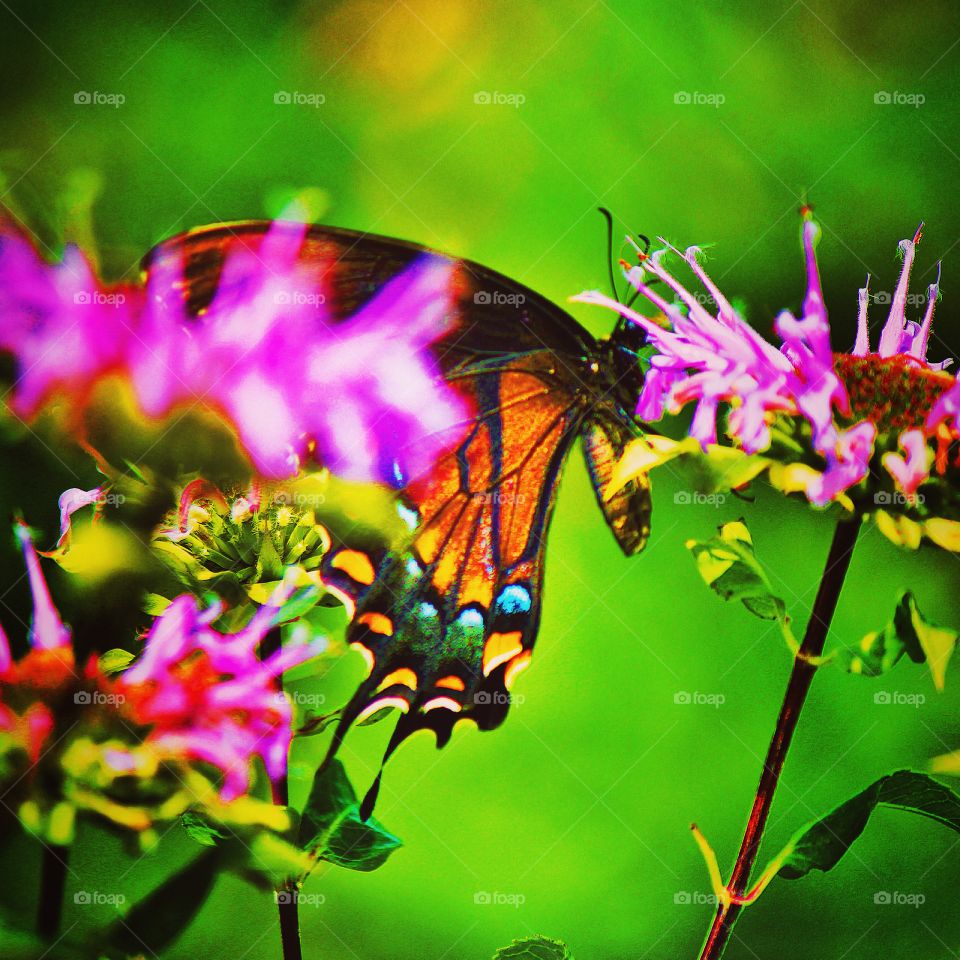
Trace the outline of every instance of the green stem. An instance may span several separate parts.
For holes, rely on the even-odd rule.
[[[767,753],[750,816],[727,889],[735,898],[745,896],[786,757],[815,673],[846,576],[859,529],[860,519],[840,521],[836,528],[804,638],[796,654],[774,733]],[[730,902],[719,904],[700,954],[700,960],[720,960],[728,944],[735,924],[744,905]]]
[[[54,941],[59,934],[68,869],[69,847],[43,843],[40,873],[40,887],[36,918],[36,930],[39,937],[46,941]]]
[[[302,960],[302,951],[300,937],[298,907],[298,888],[294,882],[288,882],[277,888],[275,898],[278,908],[282,953],[283,960]],[[267,634],[261,645],[261,658],[265,659],[280,649],[282,641],[281,627],[276,627]],[[273,803],[286,807],[289,803],[288,780],[286,771],[273,786]],[[282,689],[282,675],[278,680]]]

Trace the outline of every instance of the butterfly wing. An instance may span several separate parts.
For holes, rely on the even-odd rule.
[[[371,553],[344,543],[327,555],[323,578],[355,606],[347,639],[366,657],[370,673],[344,710],[330,749],[332,757],[351,725],[391,707],[401,714],[384,759],[414,730],[432,729],[443,746],[458,719],[470,718],[485,730],[499,725],[508,710],[510,683],[529,662],[540,616],[545,541],[563,461],[582,426],[591,392],[584,380],[584,359],[597,355],[597,342],[564,311],[518,283],[467,260],[454,262],[454,313],[445,336],[431,347],[444,376],[470,402],[473,413],[457,446],[424,477],[405,479],[398,508],[411,524],[411,538],[406,550]],[[418,245],[326,227],[308,230],[300,254],[318,287],[333,293],[328,304],[336,321],[350,316],[426,250]],[[169,241],[147,256],[147,270],[161,257],[174,256],[183,261],[183,297],[191,314],[199,315],[214,297],[224,260],[237,246],[256,251],[269,224],[247,223],[206,228]],[[598,477],[610,467],[600,456],[599,438],[595,443]],[[622,442],[607,429],[607,446]],[[377,791],[368,794],[368,810]]]
[[[503,357],[550,349],[569,375],[575,373],[573,360],[596,348],[596,340],[564,311],[531,290],[505,276],[469,260],[458,259],[414,243],[327,226],[312,226],[306,230],[299,257],[305,283],[313,281],[318,289],[331,292],[326,306],[335,321],[347,319],[374,297],[384,285],[425,254],[436,257],[455,265],[453,284],[454,313],[448,333],[434,348],[442,368],[449,373],[459,366],[475,366],[482,357],[499,363]],[[164,241],[146,255],[141,266],[148,274],[166,259],[182,266],[183,282],[175,294],[183,298],[191,315],[197,316],[210,304],[216,294],[225,260],[240,249],[258,253],[272,224],[266,221],[245,221],[198,228]]]
[[[614,418],[591,418],[583,424],[582,439],[585,457],[598,504],[619,546],[626,556],[632,556],[644,548],[650,533],[651,495],[649,478],[641,475],[631,480],[614,494],[608,491],[614,467],[619,460],[626,445],[634,435]]]
[[[461,445],[438,462],[431,474],[406,488],[401,506],[417,526],[408,551],[383,557],[379,569],[361,561],[347,548],[329,555],[323,572],[328,583],[356,598],[357,606],[347,639],[366,657],[370,673],[344,712],[332,746],[336,749],[351,724],[392,706],[403,712],[389,751],[418,728],[434,729],[442,746],[457,720],[471,717],[483,730],[497,726],[507,713],[510,686],[519,672],[529,663],[539,621],[542,592],[544,547],[563,461],[577,435],[581,413],[569,392],[555,385],[532,357],[498,371],[486,371],[470,379],[477,406],[476,421]]]

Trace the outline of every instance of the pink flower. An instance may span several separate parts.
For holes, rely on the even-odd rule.
[[[922,430],[913,429],[904,432],[899,439],[900,448],[907,454],[905,458],[891,451],[884,455],[883,464],[897,483],[898,487],[909,497],[913,496],[920,485],[930,475],[930,459],[927,439]]]
[[[289,644],[261,659],[260,647],[268,632],[276,627],[293,588],[282,584],[239,632],[223,634],[211,626],[221,612],[218,606],[201,609],[196,599],[186,594],[174,599],[145,636],[143,654],[116,680],[102,674],[94,656],[82,674],[75,670],[70,633],[54,607],[26,526],[16,528],[24,553],[34,605],[28,654],[14,662],[6,635],[0,628],[0,729],[17,736],[32,762],[36,763],[58,720],[56,703],[109,703],[127,732],[141,731],[142,740],[165,762],[203,762],[217,768],[222,776],[221,798],[227,802],[247,792],[254,781],[253,761],[259,756],[273,781],[285,773],[291,735],[292,707],[277,681],[283,672],[321,652],[325,642]],[[70,729],[59,731],[65,736],[72,731],[77,717],[67,714]],[[92,698],[91,687],[104,697]],[[13,710],[12,703],[21,704],[21,712]]]
[[[397,482],[422,474],[453,441],[465,414],[460,397],[443,381],[429,347],[447,332],[454,313],[451,260],[426,255],[390,282],[351,318],[337,322],[327,305],[328,291],[319,286],[317,265],[300,260],[306,225],[277,221],[255,247],[239,244],[224,264],[214,298],[199,317],[189,317],[183,300],[184,267],[171,251],[155,260],[146,286],[102,284],[77,248],[68,247],[60,264],[47,265],[17,227],[0,224],[0,350],[12,354],[18,364],[12,406],[19,416],[31,417],[56,396],[68,395],[72,408],[82,413],[93,387],[107,375],[120,373],[130,382],[142,413],[158,419],[200,404],[231,423],[258,472],[270,477],[291,477],[310,457],[349,479]]]
[[[925,315],[920,324],[904,317],[910,270],[920,233],[899,245],[905,260],[876,355],[870,352],[867,319],[867,288],[861,290],[857,342],[851,355],[834,353],[815,251],[819,228],[807,211],[802,233],[806,272],[806,292],[799,317],[783,310],[773,324],[782,342],[779,349],[762,337],[741,317],[699,264],[699,248],[691,247],[682,256],[717,305],[714,315],[662,265],[670,246],[642,260],[626,274],[634,286],[668,321],[667,327],[599,293],[587,292],[574,299],[611,307],[644,329],[655,350],[638,404],[637,416],[648,421],[695,403],[690,433],[705,447],[717,442],[717,420],[721,405],[726,409],[725,433],[748,454],[766,452],[771,446],[773,425],[780,416],[808,424],[811,452],[820,459],[821,468],[800,473],[807,498],[816,505],[826,504],[867,478],[878,437],[907,431],[900,440],[908,459],[889,453],[883,464],[910,495],[929,477],[929,459],[925,448],[938,423],[960,412],[960,393],[941,396],[954,380],[941,372],[946,363],[928,364],[926,354],[938,285],[930,284]],[[662,281],[677,298],[670,301],[649,284],[649,277]]]
[[[143,655],[119,678],[114,690],[126,698],[134,722],[151,728],[146,740],[164,755],[201,760],[219,768],[223,775],[222,798],[228,801],[246,792],[251,784],[251,761],[260,756],[272,780],[285,774],[292,724],[291,705],[277,683],[283,672],[319,653],[325,644],[301,644],[286,646],[261,660],[258,650],[267,633],[276,626],[283,603],[291,591],[281,586],[270,603],[258,609],[246,627],[234,634],[222,634],[209,625],[221,613],[218,607],[201,610],[195,598],[184,594],[173,601],[146,635]]]

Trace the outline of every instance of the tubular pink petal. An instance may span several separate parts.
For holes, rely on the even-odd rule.
[[[9,670],[13,663],[11,651],[8,638],[2,624],[0,624],[0,676]]]
[[[803,316],[816,318],[817,324],[815,329],[829,336],[829,328],[815,248],[821,233],[819,226],[813,219],[808,217],[804,222],[802,228],[802,243],[804,251],[807,279],[807,287],[803,307]],[[817,349],[823,344],[811,344],[816,352],[823,352]],[[829,349],[829,341],[826,348]]]
[[[58,547],[65,545],[68,541],[71,530],[71,516],[78,510],[86,506],[99,503],[103,496],[103,487],[98,487],[87,491],[76,488],[71,488],[63,492],[60,496],[58,502],[60,513],[60,536],[57,543]]]
[[[941,264],[938,263],[937,281],[928,286],[928,300],[924,317],[910,353],[914,357],[922,362],[926,363],[929,340],[936,303],[939,293]]]
[[[865,286],[858,291],[858,317],[856,341],[852,353],[856,356],[867,356],[870,352],[868,318],[869,292],[870,275],[868,274]]]
[[[925,434],[919,428],[903,432],[899,439],[900,448],[905,452],[906,457],[902,457],[895,453],[889,452],[883,456],[883,465],[894,479],[903,493],[909,497],[913,495],[921,484],[929,477],[930,455]]]
[[[919,240],[923,225],[922,222],[913,240],[901,240],[899,247],[903,254],[903,265],[896,289],[894,293],[888,318],[881,334],[878,350],[879,357],[892,356],[899,352],[902,335],[906,324],[905,311],[911,269],[915,254],[916,245]]]
[[[718,307],[718,317],[731,326],[735,326],[740,320],[737,312],[702,267],[698,258],[702,252],[701,247],[691,246],[684,252],[684,258],[694,273],[708,292]]]
[[[16,522],[15,531],[24,556],[33,602],[33,613],[29,634],[30,645],[35,649],[52,650],[71,646],[71,633],[61,620],[50,595],[28,527],[23,522]]]

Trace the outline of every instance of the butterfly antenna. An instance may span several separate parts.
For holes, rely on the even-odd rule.
[[[612,215],[608,209],[604,207],[598,207],[598,212],[603,216],[607,223],[607,254],[606,258],[609,281],[613,294],[614,299],[618,302],[622,302],[617,288],[613,266],[613,220]]]

